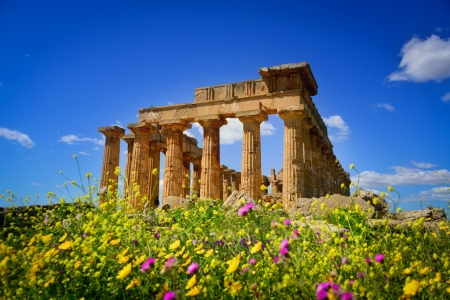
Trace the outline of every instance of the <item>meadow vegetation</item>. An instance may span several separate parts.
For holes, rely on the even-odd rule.
[[[159,209],[136,212],[126,205],[132,192],[122,194],[114,183],[100,192],[96,184],[91,185],[89,172],[87,186],[71,181],[84,191],[70,203],[51,192],[47,197],[57,203],[51,209],[33,206],[9,211],[0,229],[0,299],[184,299],[193,297],[200,299],[446,299],[450,296],[450,228],[447,221],[442,221],[437,231],[430,231],[423,226],[423,219],[411,223],[405,228],[392,229],[385,219],[382,227],[375,229],[369,226],[367,213],[356,206],[346,207],[328,211],[321,207],[314,208],[326,212],[319,218],[324,225],[320,233],[298,225],[297,221],[305,221],[301,215],[289,217],[279,204],[262,203],[255,205],[241,202],[241,208],[224,207],[221,200],[192,200],[187,206],[166,210]],[[327,232],[327,224],[334,224],[341,228],[339,232]],[[12,202],[15,196],[9,190],[6,196]]]

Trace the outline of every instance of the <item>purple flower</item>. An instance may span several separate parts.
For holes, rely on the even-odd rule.
[[[347,262],[347,257],[344,256],[342,259],[341,263],[343,264],[341,265],[345,265]]]
[[[165,264],[162,268],[160,272],[161,274],[165,274],[169,272],[171,268],[177,265],[177,259],[174,257],[172,257],[168,259]]]
[[[163,300],[174,300],[176,299],[175,294],[175,292],[171,291],[169,291],[165,293],[163,297]]]
[[[60,269],[59,273],[62,275],[65,271],[63,270],[65,269]]]
[[[286,255],[288,253],[288,249],[286,248],[281,248],[280,251],[281,256],[282,255]]]
[[[283,223],[285,225],[291,225],[292,223],[290,219],[285,219]]]
[[[378,263],[383,263],[385,258],[383,254],[379,253],[380,254],[376,254],[374,258],[374,261]]]
[[[151,257],[149,258],[142,264],[141,269],[141,270],[143,273],[147,271],[150,267],[154,266],[155,262],[155,259]]]
[[[297,228],[294,232],[294,235],[297,236],[298,236],[299,232],[299,231]]]
[[[49,222],[48,217],[49,216],[45,216],[44,219],[44,224],[47,225],[48,225]]]
[[[254,205],[251,203],[247,203],[245,206],[246,208],[250,210],[253,209],[254,209]]]
[[[139,242],[135,239],[131,242],[135,245],[139,244],[137,243]]]
[[[160,238],[160,234],[157,232],[155,232],[155,238],[159,239]]]
[[[84,233],[83,235],[83,239],[86,239],[87,235],[87,233]]]
[[[194,262],[188,266],[187,270],[187,274],[191,275],[195,273],[199,268],[198,263],[196,262]]]
[[[370,258],[368,257],[365,259],[366,263],[370,264],[371,262]]]
[[[258,261],[254,258],[252,258],[251,260],[250,258],[249,264],[252,265],[256,263]]]
[[[280,248],[288,248],[289,244],[289,241],[285,239],[285,240],[282,241],[280,245]]]
[[[354,299],[354,295],[350,292],[345,292],[340,295],[340,300],[350,300]]]
[[[366,274],[363,272],[358,272],[357,275],[358,278],[364,277]]]
[[[278,263],[280,259],[278,259],[280,258],[276,256],[273,258],[273,262],[276,263]]]
[[[246,207],[241,207],[240,209],[239,207],[238,213],[237,213],[239,217],[242,217],[246,215],[249,211]]]

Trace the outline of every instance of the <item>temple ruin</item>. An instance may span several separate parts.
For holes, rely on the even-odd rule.
[[[152,170],[160,168],[160,151],[166,155],[162,203],[169,196],[185,197],[190,191],[190,163],[193,164],[192,188],[200,198],[224,199],[234,190],[245,191],[254,199],[261,199],[263,195],[261,184],[272,184],[272,193],[282,193],[283,208],[288,209],[297,198],[321,197],[327,194],[336,194],[349,195],[349,174],[345,172],[333,152],[333,147],[327,135],[327,129],[311,98],[316,95],[318,87],[308,63],[304,62],[259,69],[260,79],[195,89],[194,99],[193,103],[139,109],[138,122],[127,126],[131,132],[125,135],[125,129],[115,126],[100,127],[99,131],[106,136],[101,182],[101,186],[108,186],[111,180],[117,181],[118,177],[114,173],[115,167],[119,165],[120,138],[128,143],[126,170],[127,184],[136,183],[138,187],[129,193],[138,193],[143,197],[148,197],[149,203],[156,207],[159,197],[159,177],[152,175]],[[261,157],[260,124],[268,119],[269,114],[277,114],[284,122],[284,145],[283,170],[276,175],[273,169],[271,176],[264,179],[261,169]],[[242,167],[240,172],[229,169],[220,163],[220,127],[227,124],[226,118],[238,118],[243,124],[242,155]],[[191,122],[197,122],[204,128],[203,149],[198,148],[196,139],[184,135],[183,131],[191,127]],[[143,203],[130,202],[137,209],[142,209]]]

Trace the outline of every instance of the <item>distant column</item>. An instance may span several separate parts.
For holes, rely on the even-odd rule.
[[[183,169],[184,167],[183,176],[183,187],[184,185],[183,194],[183,198],[190,198],[185,196],[190,196],[190,186],[191,186],[190,182],[191,178],[190,167],[190,161],[191,159],[189,155],[183,154]]]
[[[167,132],[167,143],[166,160],[165,164],[163,196],[162,203],[165,204],[165,199],[169,196],[175,196],[180,197],[183,193],[182,189],[184,168],[183,165],[183,131],[188,128],[190,128],[190,123],[169,123],[163,124],[163,126]]]
[[[130,193],[133,197],[130,201],[130,205],[137,210],[142,210],[149,197],[148,190],[149,192],[149,178],[151,174],[151,170],[149,168],[149,149],[150,135],[153,130],[152,124],[143,123],[137,123],[129,124],[128,127],[134,134],[135,138],[133,146],[132,162],[130,170],[131,175],[130,188]],[[133,184],[137,185],[136,190]],[[137,195],[136,192],[140,192]]]
[[[204,131],[203,148],[202,152],[201,177],[200,193],[202,198],[208,198],[217,199],[223,197],[220,193],[221,189],[220,166],[220,127],[226,124],[227,121],[218,116],[215,118],[198,120],[198,123],[203,127]]]
[[[149,174],[148,191],[147,193],[151,207],[155,208],[160,204],[159,196],[160,162],[160,154],[162,147],[161,143],[157,141],[151,141],[149,145],[149,160],[148,164],[149,168]],[[156,169],[155,175],[152,171]]]
[[[319,196],[318,185],[318,157],[319,155],[317,149],[317,140],[318,136],[316,132],[311,132],[310,134],[311,156],[311,181],[312,197],[321,197]]]
[[[260,124],[268,119],[267,115],[262,111],[258,110],[253,112],[248,112],[241,114],[236,112],[236,115],[243,124],[242,156],[241,184],[240,189],[248,194],[256,201],[262,198],[261,185],[262,172],[261,167],[261,152],[260,129]]]
[[[100,187],[108,187],[113,182],[117,184],[118,182],[118,177],[115,173],[116,166],[119,166],[120,146],[120,138],[124,135],[125,131],[123,128],[116,126],[107,126],[105,127],[99,127],[98,130],[100,132],[106,137],[105,142],[102,170],[101,176]]]
[[[193,182],[192,180],[193,194],[195,194],[198,198],[200,195],[200,185],[198,181],[200,180],[201,172],[201,160],[202,159],[193,161]]]
[[[283,171],[283,206],[287,211],[297,199],[305,196],[304,188],[305,184],[305,167],[303,153],[304,143],[304,139],[302,123],[302,119],[303,115],[302,111],[296,110],[281,110],[277,112],[282,120],[284,120],[284,148]]]
[[[310,123],[305,118],[302,123],[303,129],[303,152],[304,166],[305,164],[304,171],[304,176],[305,180],[304,182],[305,186],[304,191],[304,196],[302,197],[311,198],[312,196],[312,187],[311,183],[312,175],[312,161],[311,152],[310,133],[310,129],[314,126]]]
[[[125,196],[126,198],[128,194],[132,187],[130,187],[131,169],[132,162],[133,148],[135,137],[133,133],[125,135],[121,138],[127,143],[127,158],[125,172]]]

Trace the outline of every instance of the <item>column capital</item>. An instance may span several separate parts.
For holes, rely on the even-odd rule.
[[[304,110],[304,105],[299,105],[301,106],[291,106],[280,108],[277,111],[277,113],[281,119],[285,120],[286,118],[295,117],[303,117],[305,113]]]
[[[219,127],[219,128],[224,125],[227,125],[227,120],[220,115],[207,115],[209,116],[204,116],[196,117],[195,120],[197,122],[203,127],[207,127],[211,126],[215,127]]]
[[[127,126],[135,135],[140,134],[148,134],[152,133],[155,129],[151,124],[143,122],[138,122],[140,123],[132,123],[127,125]]]
[[[251,110],[253,111],[238,112],[234,115],[242,122],[251,121],[255,121],[259,123],[261,123],[268,120],[268,116],[267,115],[264,111],[260,110]]]
[[[180,120],[176,119],[178,120],[171,120],[164,122],[160,123],[165,130],[179,130],[184,131],[184,130],[192,128],[192,126],[188,121]]]
[[[117,126],[106,126],[104,127],[100,127],[98,128],[98,132],[100,132],[106,136],[108,137],[112,137],[121,138],[125,133],[125,129],[121,127]]]
[[[128,143],[126,144],[132,144],[134,141],[135,137],[134,133],[132,133],[124,135],[121,139],[125,141],[126,142]]]

